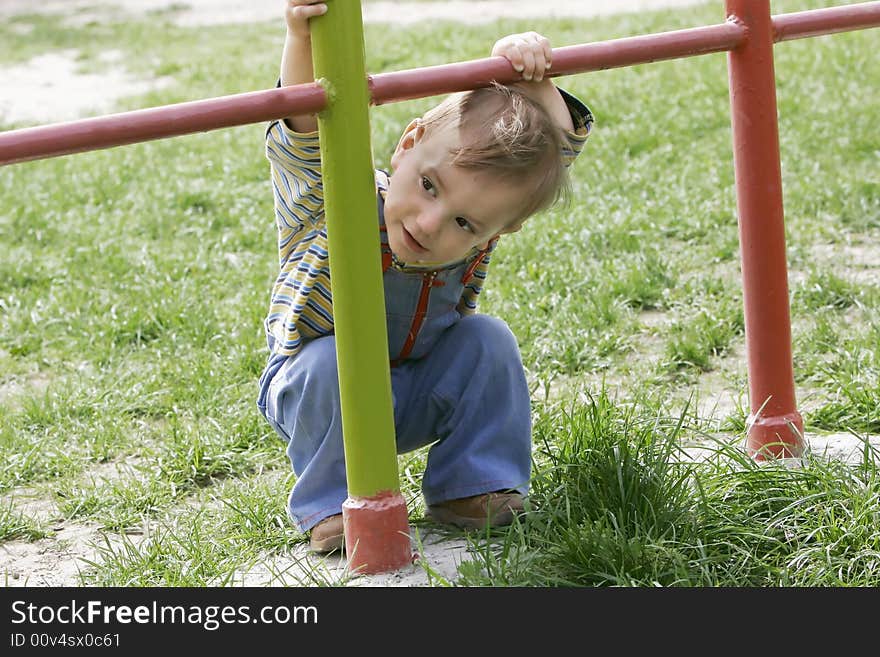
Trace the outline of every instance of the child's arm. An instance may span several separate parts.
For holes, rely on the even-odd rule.
[[[549,40],[536,32],[508,35],[497,41],[493,47],[491,56],[503,56],[509,60],[516,70],[522,74],[524,80],[511,85],[542,105],[555,120],[563,130],[570,132],[574,130],[574,124],[566,104],[553,82],[548,78],[544,78],[545,71],[551,67],[552,51]]]
[[[312,82],[314,81],[309,23],[310,18],[326,13],[328,5],[322,0],[287,0],[285,15],[287,30],[281,61],[280,81],[282,86],[286,86]],[[314,115],[289,116],[285,121],[292,130],[302,133],[314,132],[317,128],[317,120]]]

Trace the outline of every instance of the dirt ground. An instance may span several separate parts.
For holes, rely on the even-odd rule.
[[[87,113],[112,111],[114,102],[120,97],[143,93],[168,81],[136,79],[118,65],[119,52],[105,52],[107,70],[100,74],[77,72],[75,49],[42,54],[20,66],[6,67],[0,71],[0,118],[25,124],[37,124],[74,119]],[[79,572],[90,561],[100,559],[96,546],[104,544],[105,536],[96,526],[65,520],[53,503],[36,492],[22,489],[2,497],[1,504],[13,501],[16,508],[46,523],[55,531],[52,537],[33,542],[11,541],[0,544],[0,586],[79,586]],[[698,4],[699,0],[557,0],[550,4],[516,0],[476,1],[464,2],[364,2],[364,21],[405,23],[442,18],[475,22],[488,21],[498,17],[579,16],[587,18],[604,14]],[[197,25],[259,21],[280,18],[284,0],[189,0],[183,4],[169,0],[45,0],[38,4],[30,0],[3,0],[0,4],[0,19],[19,13],[47,12],[69,21],[100,20],[104,12],[121,10],[133,14],[176,6],[176,20],[185,25]],[[321,560],[303,549],[285,557],[274,556],[247,572],[240,573],[234,584],[254,586],[307,583],[306,572],[317,572],[327,581],[333,581],[343,575],[345,564],[337,556]],[[419,555],[438,574],[452,581],[460,562],[468,557],[466,541],[426,536]],[[834,458],[858,460],[863,444],[850,434],[810,439],[812,451]],[[424,569],[415,565],[390,574],[356,578],[351,585],[366,586],[425,586],[429,581]],[[115,464],[90,474],[96,478],[114,478],[132,474],[128,464]],[[149,537],[151,528],[147,527],[127,538],[135,545]],[[716,404],[732,404],[722,391],[716,397]],[[0,401],[7,396],[0,387]],[[58,98],[65,99],[60,108]]]
[[[530,0],[458,0],[412,3],[369,0],[361,4],[365,22],[406,23],[437,18],[468,22],[485,22],[501,17],[509,18],[582,16],[586,17],[647,10],[654,8],[677,7],[698,4],[706,0],[578,0],[555,0],[551,3],[536,3]],[[176,21],[183,25],[203,25],[225,23],[242,23],[280,18],[284,0],[188,0],[184,2],[169,0],[44,0],[37,5],[31,0],[4,0],[0,5],[0,16],[26,12],[55,13],[59,14],[76,12],[83,8],[117,7],[131,13],[154,11],[175,7]]]
[[[76,50],[60,50],[41,55],[19,66],[5,67],[0,71],[0,115],[5,121],[26,125],[72,120],[85,115],[111,112],[116,99],[143,93],[170,83],[166,79],[148,80],[135,78],[120,65],[114,66],[119,56],[116,50],[103,54],[107,69],[100,74],[78,72]],[[364,22],[389,22],[405,24],[428,20],[444,19],[476,23],[489,21],[499,17],[564,16],[593,16],[654,8],[696,4],[701,0],[616,0],[612,3],[598,0],[560,0],[543,4],[518,0],[493,0],[455,1],[445,2],[363,2]],[[38,12],[58,16],[59,20],[73,24],[100,19],[110,12],[123,12],[134,15],[171,8],[175,8],[174,21],[189,26],[254,22],[281,18],[284,0],[190,0],[184,3],[162,0],[46,0],[38,4],[28,0],[3,0],[0,4],[0,19],[17,14]]]

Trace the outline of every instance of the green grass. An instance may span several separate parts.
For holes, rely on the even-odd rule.
[[[534,394],[535,478],[530,512],[512,529],[472,538],[478,559],[464,567],[460,583],[469,585],[878,586],[877,473],[869,451],[856,467],[809,457],[801,469],[754,465],[726,442],[708,463],[679,462],[679,447],[718,435],[741,439],[746,415],[741,407],[707,415],[694,404],[710,377],[745,396],[743,319],[725,57],[715,55],[573,76],[559,82],[588,102],[597,116],[596,131],[572,172],[575,201],[534,218],[498,248],[480,310],[505,318],[518,337]],[[69,523],[96,523],[106,540],[98,545],[99,561],[83,565],[83,585],[232,585],[243,570],[271,566],[305,539],[287,524],[284,507],[291,479],[281,443],[255,409],[256,383],[266,357],[262,323],[275,270],[274,230],[261,124],[0,168],[0,542],[51,539],[51,531],[20,509],[21,490],[38,490]],[[880,110],[873,30],[779,44],[776,53],[796,384],[810,395],[807,432],[880,433],[880,261],[875,257],[880,227]],[[283,34],[279,24],[182,28],[162,13],[69,25],[38,15],[19,16],[0,26],[0,61],[13,66],[41,53],[74,48],[83,71],[101,68],[100,52],[117,48],[131,74],[172,78],[171,86],[119,103],[127,110],[273,86]],[[377,72],[483,57],[499,35],[533,28],[564,45],[720,22],[717,2],[696,8],[578,21],[499,22],[481,27],[440,23],[396,29],[367,26],[368,68]],[[436,98],[372,108],[373,151],[384,168],[402,127]],[[426,454],[401,456],[402,487],[415,523],[423,522],[419,487]],[[773,3],[779,13],[835,3],[793,0]],[[313,571],[305,585],[345,584]]]
[[[7,541],[17,539],[23,539],[31,541],[43,538],[49,535],[48,531],[41,527],[33,520],[17,509],[15,505],[15,500],[8,500],[0,510],[0,541]]]
[[[700,465],[681,457],[679,443],[686,429],[681,419],[651,413],[651,403],[629,407],[601,392],[583,405],[559,404],[542,410],[535,438],[545,441],[531,499],[533,509],[500,538],[476,544],[477,559],[465,565],[459,584],[477,586],[876,586],[880,573],[880,536],[877,497],[880,492],[880,471],[869,448],[860,467],[809,458],[798,469],[775,463],[757,465],[732,445],[718,442],[715,456]]]

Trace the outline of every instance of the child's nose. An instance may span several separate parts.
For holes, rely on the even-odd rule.
[[[421,231],[427,236],[433,236],[438,232],[442,224],[442,213],[439,208],[435,205],[423,209],[418,218],[418,224]]]

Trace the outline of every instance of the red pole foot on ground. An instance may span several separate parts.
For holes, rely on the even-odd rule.
[[[348,557],[348,567],[351,572],[358,574],[373,574],[394,571],[410,565],[413,561],[406,503],[401,493],[388,491],[372,497],[349,497],[343,504],[342,510],[344,530],[345,548]]]
[[[804,450],[803,421],[796,407],[792,358],[788,282],[773,50],[773,30],[769,0],[726,0],[728,19],[742,24],[749,35],[745,42],[728,53],[728,60],[737,201],[742,268],[745,328],[751,413],[747,425],[746,451],[756,460],[801,456]]]
[[[803,441],[803,421],[799,412],[796,411],[788,415],[765,418],[750,416],[747,422],[747,430],[746,449],[749,455],[758,462],[772,458],[798,458],[802,456],[805,449]]]

